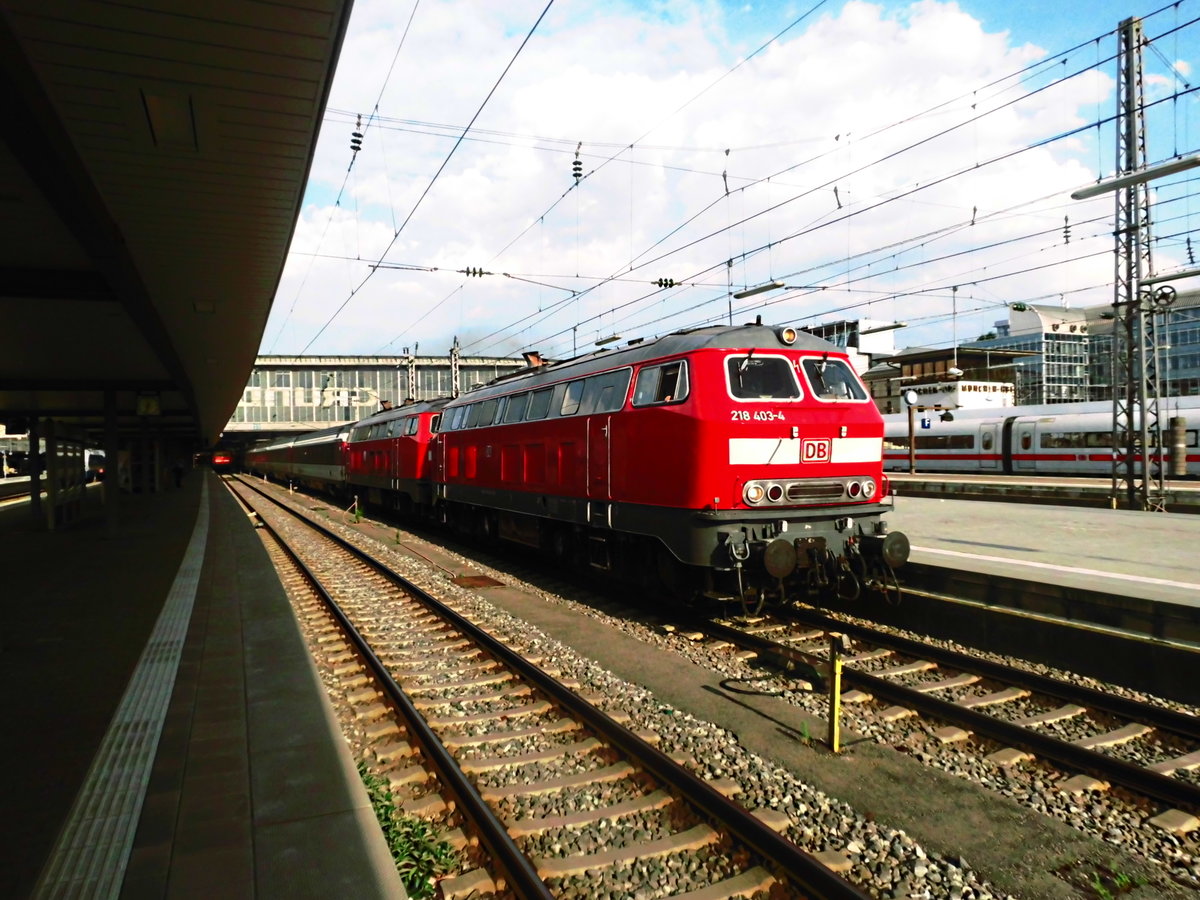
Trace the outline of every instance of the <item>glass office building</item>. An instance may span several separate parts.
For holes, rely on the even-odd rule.
[[[1035,354],[1015,364],[1013,377],[1018,405],[1112,399],[1112,346],[1114,322],[1111,305],[1076,310],[1014,304],[1007,320],[995,323],[995,337],[967,343],[964,347],[986,349],[1000,348],[1031,351]],[[1200,290],[1178,292],[1174,303],[1158,314],[1159,371],[1162,397],[1200,395]]]

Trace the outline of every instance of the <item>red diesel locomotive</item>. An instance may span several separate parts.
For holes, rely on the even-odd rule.
[[[393,509],[403,514],[431,515],[434,495],[433,456],[429,446],[435,437],[441,410],[450,401],[442,399],[410,404],[399,408],[384,410],[351,426],[346,446],[346,483],[359,499],[376,506]]]
[[[459,531],[530,545],[570,563],[588,565],[687,594],[759,604],[804,594],[855,596],[865,587],[884,590],[896,585],[892,569],[908,560],[908,541],[885,527],[888,482],[882,471],[883,421],[842,350],[801,330],[754,325],[705,327],[556,363],[543,363],[530,353],[531,366],[457,397],[382,412],[350,427],[345,484],[375,503],[429,514]]]

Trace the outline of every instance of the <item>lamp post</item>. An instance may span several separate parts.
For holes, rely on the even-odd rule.
[[[911,389],[904,392],[903,399],[907,407],[908,415],[908,439],[909,461],[909,474],[915,474],[916,468],[915,443],[915,417],[916,407],[919,398],[916,391]]]

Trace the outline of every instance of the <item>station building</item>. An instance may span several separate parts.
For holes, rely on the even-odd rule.
[[[288,433],[311,431],[357,421],[379,411],[386,403],[396,406],[415,401],[452,396],[456,369],[460,391],[526,367],[524,361],[504,358],[408,356],[383,357],[363,356],[257,356],[244,391],[224,432],[221,444],[237,446]]]

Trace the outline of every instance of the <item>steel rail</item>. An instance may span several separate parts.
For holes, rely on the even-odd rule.
[[[971,656],[963,652],[929,645],[901,636],[876,631],[868,626],[840,622],[817,613],[787,613],[801,622],[867,640],[877,645],[1019,686],[1117,716],[1132,718],[1166,732],[1200,742],[1200,717],[1160,707],[1144,705],[1134,700],[1084,686],[1058,680],[1009,665]]]
[[[1015,724],[891,683],[884,679],[847,668],[842,671],[844,680],[875,696],[880,696],[898,705],[915,708],[928,715],[959,726],[1085,773],[1093,774],[1145,796],[1173,806],[1183,805],[1200,809],[1200,787],[1121,760],[1100,752],[1086,749]]]
[[[1103,753],[1086,749],[1032,730],[893,683],[846,666],[842,673],[843,681],[895,704],[916,709],[923,713],[1080,771],[1098,775],[1111,782],[1165,803],[1200,808],[1200,787],[1118,759]],[[808,654],[756,635],[748,635],[729,626],[705,622],[700,628],[731,642],[793,660],[807,661]],[[814,614],[794,614],[796,621],[818,627],[828,625],[830,630],[875,640],[869,629]],[[906,652],[916,656],[933,656],[918,642],[899,638],[911,647]],[[972,672],[975,660],[963,656],[964,662],[955,666]],[[1002,667],[984,660],[993,672]],[[987,676],[1002,680],[1007,676],[999,673]],[[877,643],[887,646],[881,638]]]
[[[410,733],[437,772],[442,781],[460,802],[465,813],[479,831],[481,839],[507,878],[509,888],[528,900],[551,900],[553,896],[528,857],[516,845],[504,824],[486,803],[454,759],[368,644],[317,577],[297,555],[283,536],[262,517],[257,517],[319,595],[384,690],[389,700],[404,718]],[[345,546],[341,539],[277,503],[286,512],[302,522]],[[406,590],[413,590],[407,583],[401,583]],[[264,499],[276,501],[259,491]]]
[[[412,585],[382,562],[320,525],[305,519],[307,524],[329,537],[385,576],[393,579],[495,656],[634,760],[652,775],[676,790],[705,815],[721,824],[740,841],[779,867],[795,885],[812,897],[822,900],[868,900],[869,895],[831,870],[814,857],[769,827],[742,806],[728,799],[706,782],[676,763],[672,759],[569,689],[535,665],[419,587]],[[248,485],[292,515],[297,515],[274,498]]]

